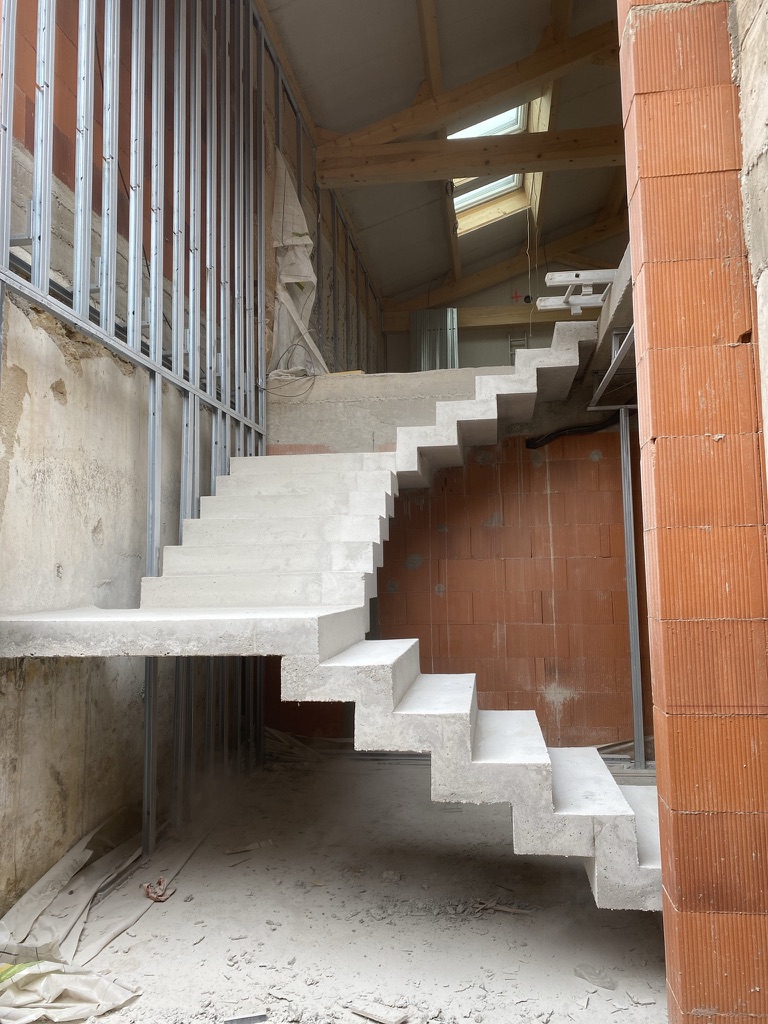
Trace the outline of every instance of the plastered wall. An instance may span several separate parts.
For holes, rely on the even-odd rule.
[[[12,299],[6,301],[0,403],[0,607],[21,611],[92,605],[112,607],[137,605],[145,554],[146,492],[146,375],[31,308],[21,309]],[[121,805],[141,799],[144,659],[0,660],[0,914],[79,838]],[[164,448],[163,534],[165,543],[174,543],[177,533],[181,398],[173,389],[164,398]],[[159,719],[161,779],[167,778],[171,684],[170,666],[162,666]]]

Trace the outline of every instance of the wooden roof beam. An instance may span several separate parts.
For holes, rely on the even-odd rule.
[[[374,144],[427,135],[470,115],[476,115],[479,120],[535,98],[551,80],[559,78],[592,61],[594,56],[606,50],[618,49],[616,21],[610,21],[571,38],[556,42],[503,68],[480,77],[462,86],[422,100],[386,118],[337,139],[335,145]]]
[[[621,124],[595,128],[489,137],[418,141],[348,147],[339,147],[333,142],[317,149],[317,175],[320,186],[326,188],[348,187],[353,185],[402,183],[551,170],[581,169],[621,165],[624,161],[623,130]]]
[[[460,281],[433,288],[403,302],[384,301],[385,311],[410,311],[429,308],[438,308],[454,305],[462,299],[504,282],[527,272],[529,268],[557,261],[559,254],[584,248],[628,232],[627,216],[622,215],[601,221],[552,241],[529,253],[525,252],[464,277]]]

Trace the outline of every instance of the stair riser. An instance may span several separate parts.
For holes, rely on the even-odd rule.
[[[374,543],[387,539],[389,534],[389,519],[376,515],[357,516],[321,515],[313,517],[274,519],[270,517],[255,518],[251,516],[231,519],[188,520],[184,522],[183,543],[184,548],[224,544],[248,543],[261,537],[268,537],[277,544],[311,544],[368,541]]]
[[[290,606],[307,607],[329,605],[362,605],[371,586],[364,574],[269,574],[233,576],[163,577],[142,580],[142,607],[251,607]]]
[[[192,546],[165,548],[163,555],[163,576],[197,575],[230,573],[289,572],[373,572],[383,561],[383,545],[364,542],[337,544],[315,544],[292,548],[278,545]]]
[[[367,493],[354,492],[347,494],[325,494],[290,496],[285,495],[242,497],[202,497],[201,502],[201,519],[227,518],[258,518],[262,516],[293,518],[324,514],[337,515],[347,514],[389,516],[394,512],[394,498],[381,492]]]
[[[354,453],[307,454],[245,458],[234,457],[230,461],[230,475],[239,476],[254,473],[262,474],[266,472],[285,473],[286,467],[292,472],[311,473],[348,472],[391,469],[393,461],[393,452],[356,452]]]
[[[273,471],[267,474],[251,473],[216,478],[216,496],[241,496],[268,495],[272,496],[285,495],[309,495],[374,491],[397,493],[397,483],[395,474],[388,471],[368,471],[322,474],[278,473]]]

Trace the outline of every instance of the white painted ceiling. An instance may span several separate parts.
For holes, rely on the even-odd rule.
[[[316,125],[334,132],[350,132],[410,106],[425,79],[416,0],[266,0]],[[385,297],[407,297],[444,282],[451,268],[450,247],[440,182],[403,185],[358,186],[341,192],[372,278]],[[436,0],[441,64],[445,89],[453,88],[534,52],[550,19],[550,0]],[[613,169],[562,171],[548,175],[537,225],[523,212],[459,238],[463,274],[517,254],[525,244],[549,240],[592,222],[605,203],[615,177]],[[611,65],[589,65],[563,79],[555,129],[581,128],[620,123],[621,111],[618,67]],[[575,34],[616,17],[615,0],[574,0],[571,32]],[[626,240],[617,239],[616,252],[622,253]]]

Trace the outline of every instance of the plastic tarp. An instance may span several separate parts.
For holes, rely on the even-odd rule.
[[[0,1024],[34,1024],[38,1022],[59,1022],[80,1021],[122,1007],[140,994],[138,987],[104,975],[51,962],[38,962],[0,969]]]
[[[310,332],[310,321],[316,293],[316,278],[311,259],[313,243],[301,205],[286,164],[280,152],[276,151],[275,195],[272,222],[272,233],[277,265],[273,349],[267,372],[287,372],[312,376],[327,373],[328,368]]]

